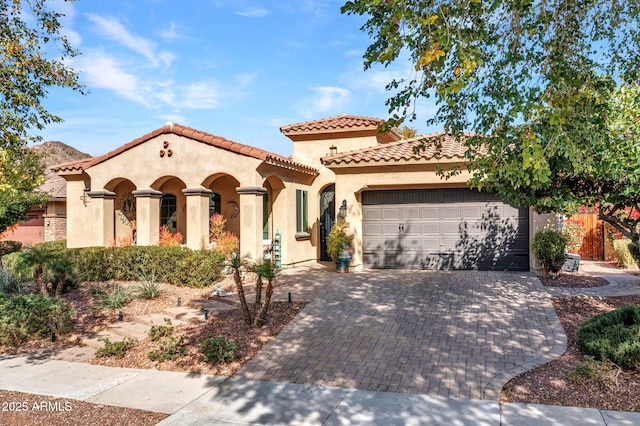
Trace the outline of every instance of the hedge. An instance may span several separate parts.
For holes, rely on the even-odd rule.
[[[578,342],[581,352],[602,361],[611,361],[623,368],[640,371],[640,341],[638,337],[640,333],[640,305],[632,305],[592,317],[583,324],[578,333]]]
[[[139,246],[129,247],[97,247],[69,249],[71,258],[76,265],[78,277],[80,281],[137,280],[149,278],[153,275],[157,281],[167,282],[175,285],[199,288],[207,286],[219,280],[224,260],[223,256],[212,251],[204,250],[193,250],[181,247]]]

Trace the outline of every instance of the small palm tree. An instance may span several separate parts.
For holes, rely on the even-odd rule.
[[[53,257],[53,253],[45,247],[41,245],[36,245],[25,248],[20,254],[17,264],[17,269],[20,275],[23,276],[34,278],[39,287],[41,295],[48,296],[47,286],[44,277],[44,271],[46,266]]]
[[[258,270],[259,280],[263,278],[267,280],[267,286],[265,290],[265,299],[260,308],[260,312],[255,319],[254,325],[257,327],[261,327],[265,322],[267,313],[271,300],[275,281],[281,270],[276,264],[269,261],[259,264]],[[256,312],[259,306],[256,302]]]
[[[75,266],[73,262],[64,254],[58,254],[57,256],[53,256],[49,261],[47,265],[48,269],[52,272],[57,276],[58,280],[57,284],[55,288],[55,296],[57,297],[61,296],[62,292],[68,276],[73,273]]]

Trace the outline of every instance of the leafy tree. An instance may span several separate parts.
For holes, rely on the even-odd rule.
[[[68,64],[69,59],[79,54],[71,46],[61,30],[59,19],[63,15],[51,9],[52,0],[0,0],[0,233],[16,221],[23,220],[31,205],[41,203],[43,195],[34,190],[41,183],[44,168],[34,153],[25,149],[30,144],[41,139],[31,133],[35,130],[42,130],[47,124],[63,121],[59,117],[46,110],[41,101],[47,97],[49,87],[66,87],[82,92],[83,86],[79,83],[77,75]]]
[[[366,69],[376,64],[388,65],[407,55],[413,66],[411,74],[404,79],[391,81],[386,88],[392,92],[387,103],[392,115],[386,126],[398,126],[404,121],[418,118],[412,107],[418,98],[435,98],[437,113],[425,121],[429,124],[443,123],[445,129],[460,137],[463,131],[471,130],[480,136],[465,139],[467,166],[472,175],[471,186],[494,191],[517,207],[531,205],[538,211],[572,212],[579,205],[596,206],[600,217],[637,244],[640,240],[637,211],[640,201],[640,93],[638,85],[640,66],[640,3],[621,0],[515,0],[353,0],[343,6],[342,13],[368,15],[363,28],[373,39],[364,56]],[[460,170],[452,169],[441,172],[447,177]]]
[[[401,135],[405,138],[409,139],[415,137],[417,133],[417,130],[418,129],[404,125],[396,129],[396,132]]]

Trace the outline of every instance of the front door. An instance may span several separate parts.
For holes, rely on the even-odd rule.
[[[332,184],[327,187],[322,191],[320,199],[320,261],[329,261],[331,260],[327,253],[327,239],[333,225],[335,218],[335,186]]]

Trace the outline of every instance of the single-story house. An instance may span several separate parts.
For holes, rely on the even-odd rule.
[[[326,238],[337,215],[343,213],[355,240],[352,268],[438,268],[508,270],[529,270],[534,265],[529,246],[535,230],[551,220],[526,208],[514,208],[490,194],[469,189],[466,182],[470,175],[466,171],[448,180],[441,180],[436,168],[463,163],[464,147],[446,132],[407,139],[392,131],[382,134],[378,131],[382,119],[344,115],[285,126],[279,130],[293,142],[293,155],[286,157],[177,124],[169,123],[102,156],[58,165],[52,169],[67,181],[67,243],[69,247],[110,246],[120,238],[134,238],[138,246],[159,244],[159,229],[163,225],[184,235],[186,246],[196,249],[209,245],[209,216],[217,212],[225,216],[227,229],[239,236],[241,253],[257,258],[263,254],[265,245],[279,240],[278,257],[284,267],[303,262],[326,260]],[[423,139],[439,144],[439,151],[429,142],[425,151],[416,154],[413,149]]]

